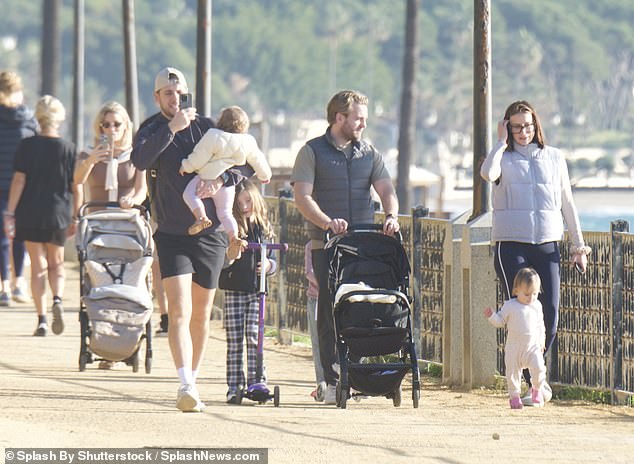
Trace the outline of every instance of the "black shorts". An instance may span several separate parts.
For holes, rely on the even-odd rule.
[[[67,229],[46,229],[28,228],[16,226],[15,239],[22,241],[27,241],[41,243],[51,243],[58,246],[64,246],[67,238]]]
[[[218,280],[224,263],[228,240],[226,234],[219,232],[199,236],[174,235],[156,231],[154,238],[158,255],[161,275],[162,279],[179,275],[192,274],[192,280],[203,288],[214,289],[218,287]]]

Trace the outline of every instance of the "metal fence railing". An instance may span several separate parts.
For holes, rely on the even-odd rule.
[[[593,249],[585,275],[578,275],[570,264],[569,243],[566,237],[561,246],[561,297],[558,336],[550,357],[549,380],[556,383],[607,390],[614,394],[634,392],[634,235],[627,232],[628,224],[621,221],[613,223],[613,232],[586,232],[583,237]],[[412,211],[411,215],[399,217],[404,243],[412,268],[410,295],[414,297],[413,310],[413,328],[419,357],[426,361],[442,364],[444,359],[443,340],[451,322],[448,318],[452,284],[450,280],[450,262],[447,254],[452,238],[450,221],[426,217],[425,210],[421,208]],[[266,197],[267,206],[279,240],[289,244],[289,251],[282,257],[280,272],[270,281],[270,293],[267,303],[267,324],[278,328],[281,341],[288,340],[288,333],[307,333],[306,308],[306,293],[307,283],[304,273],[304,248],[308,238],[304,229],[304,221],[291,198]],[[504,373],[503,353],[504,331],[497,331],[497,366],[500,373]],[[376,220],[381,221],[383,216],[377,212]]]

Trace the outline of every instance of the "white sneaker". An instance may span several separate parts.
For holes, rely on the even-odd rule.
[[[195,386],[189,384],[185,384],[180,386],[178,390],[177,396],[176,407],[180,410],[184,412],[201,412],[201,409],[197,407],[200,402],[199,396]]]
[[[524,397],[521,398],[521,403],[522,401],[523,406],[531,407],[534,406],[531,394],[531,390],[529,389],[527,393]]]
[[[336,403],[336,386],[334,385],[327,385],[327,387],[324,396],[324,403],[327,405],[335,405]]]
[[[550,385],[546,382],[545,381],[541,389],[544,401],[545,402],[550,402],[552,398],[552,389]]]
[[[12,300],[18,303],[29,303],[32,301],[27,291],[22,288],[21,286],[17,286],[12,292]]]
[[[544,403],[551,401],[552,397],[552,389],[548,383],[544,381],[541,391]],[[521,398],[522,404],[529,407],[535,406],[531,395],[531,391],[530,387],[525,396]]]
[[[327,385],[324,380],[317,385],[315,399],[315,401],[320,402],[324,402],[327,389]]]
[[[198,412],[202,413],[205,410],[206,406],[202,401],[198,401],[198,402],[195,407],[190,411],[193,412]]]

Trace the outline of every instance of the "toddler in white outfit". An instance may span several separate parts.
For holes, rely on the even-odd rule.
[[[188,184],[183,193],[183,199],[194,215],[195,222],[188,230],[189,235],[195,235],[213,224],[207,215],[201,198],[212,197],[216,208],[216,213],[231,241],[237,237],[238,227],[232,212],[235,194],[235,186],[223,186],[215,193],[200,194],[202,183],[216,179],[232,166],[248,164],[254,169],[259,180],[266,184],[271,180],[272,172],[254,137],[247,133],[250,119],[238,105],[222,109],[217,125],[218,129],[209,129],[194,148],[193,152],[186,158],[182,160],[179,172],[183,175],[187,173],[196,172],[197,174]]]
[[[516,296],[505,302],[499,311],[495,313],[491,307],[485,309],[484,313],[493,326],[500,328],[507,327],[507,333],[505,352],[505,363],[510,405],[511,409],[519,409],[523,407],[520,394],[522,371],[525,367],[530,370],[532,386],[531,395],[533,406],[544,406],[544,400],[542,389],[546,381],[546,368],[543,355],[545,347],[545,328],[541,303],[537,300],[541,285],[541,279],[535,270],[531,268],[523,268],[517,274],[514,280],[512,295]]]

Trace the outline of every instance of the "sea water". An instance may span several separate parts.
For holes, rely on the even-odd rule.
[[[634,214],[630,213],[626,214],[625,213],[613,212],[608,213],[602,212],[583,212],[579,211],[579,218],[581,225],[582,231],[591,231],[606,232],[610,230],[610,222],[617,220],[624,220],[629,222],[629,231],[634,233]]]

